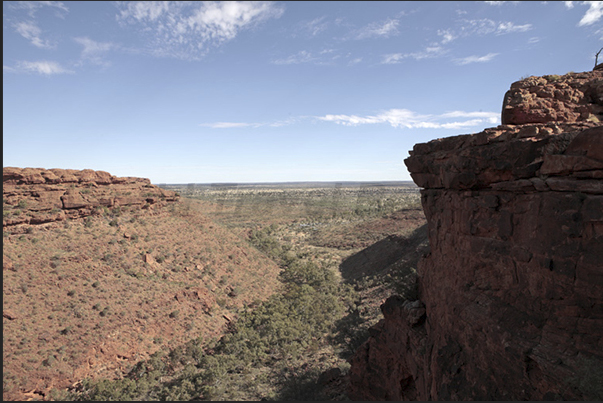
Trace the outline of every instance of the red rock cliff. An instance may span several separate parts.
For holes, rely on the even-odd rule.
[[[178,199],[174,192],[165,190],[151,184],[149,179],[130,177],[115,177],[106,172],[87,169],[82,170],[3,167],[3,228],[11,227],[17,230],[20,224],[38,224],[88,216],[100,211],[103,207],[110,208],[122,206],[136,206],[150,209]]]
[[[359,348],[351,363],[349,396],[356,400],[503,400],[603,399],[603,125],[603,70],[559,76],[532,77],[513,84],[503,103],[502,125],[476,134],[451,137],[415,145],[406,164],[415,182],[422,188],[422,202],[429,228],[430,253],[422,259],[418,267],[419,301],[405,301],[394,295],[381,306],[384,317],[371,331],[371,338]]]

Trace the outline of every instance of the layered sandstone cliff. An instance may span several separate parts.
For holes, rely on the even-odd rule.
[[[130,177],[115,177],[107,172],[90,170],[52,169],[3,167],[3,227],[14,227],[20,224],[39,224],[64,220],[68,218],[80,218],[89,216],[106,208],[113,208],[123,206],[136,206],[140,208],[151,209],[177,200],[177,196],[174,192],[165,190],[151,184],[149,179]]]
[[[422,201],[429,228],[430,253],[422,259],[418,266],[419,299],[414,302],[391,296],[382,306],[384,317],[371,331],[371,338],[355,353],[350,373],[350,398],[361,400],[504,400],[603,399],[603,125],[603,69],[591,72],[529,78],[513,84],[503,100],[502,125],[476,134],[440,139],[416,145],[405,162],[415,182],[422,188]]]

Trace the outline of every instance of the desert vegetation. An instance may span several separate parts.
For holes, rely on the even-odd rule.
[[[68,378],[77,368],[88,367],[70,388],[53,388],[46,396],[64,400],[225,400],[346,399],[347,359],[368,336],[368,328],[380,318],[379,304],[392,293],[413,297],[414,272],[419,254],[427,245],[417,187],[397,184],[365,186],[227,186],[169,187],[182,195],[181,201],[151,215],[137,210],[99,208],[97,215],[45,228],[41,225],[22,235],[5,234],[4,254],[12,269],[5,276],[4,290],[12,306],[22,307],[13,314],[31,324],[19,328],[11,321],[5,337],[5,377],[5,390],[24,389],[31,374]],[[367,271],[354,257],[364,250],[380,256],[379,242],[396,242],[398,254]],[[42,291],[43,299],[31,298]]]

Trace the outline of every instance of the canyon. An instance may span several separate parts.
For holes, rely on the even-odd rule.
[[[512,84],[503,101],[501,125],[473,134],[450,137],[415,145],[405,162],[415,183],[421,187],[422,204],[427,219],[430,250],[418,263],[418,298],[414,301],[391,295],[382,305],[383,319],[370,330],[371,335],[351,360],[349,396],[354,400],[600,400],[603,396],[603,130],[603,69],[588,72],[527,78]]]

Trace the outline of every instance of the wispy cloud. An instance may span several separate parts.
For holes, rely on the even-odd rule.
[[[5,10],[5,16],[8,26],[12,26],[17,33],[29,41],[33,45],[39,48],[50,49],[54,49],[57,45],[52,41],[42,37],[43,32],[37,21],[36,15],[39,10],[43,9],[54,9],[56,17],[64,18],[65,13],[69,11],[67,7],[61,2],[55,1],[19,1],[17,2],[4,2]],[[23,16],[23,12],[27,13],[27,17]]]
[[[518,32],[525,32],[533,28],[531,24],[516,25],[512,22],[498,22],[485,18],[483,19],[461,20],[462,25],[457,36],[485,35],[492,34],[500,35]]]
[[[234,128],[255,127],[259,127],[262,125],[260,124],[254,123],[232,122],[216,122],[214,123],[200,124],[200,126],[223,129],[224,128]]]
[[[187,60],[197,60],[203,57],[211,47],[216,47],[235,38],[242,31],[272,18],[278,18],[285,12],[282,7],[271,2],[164,2],[143,1],[139,2],[123,2],[116,4],[120,10],[117,18],[120,23],[136,27],[147,41],[149,52],[156,56],[177,58]]]
[[[316,36],[327,29],[329,22],[325,21],[326,17],[322,16],[314,19],[310,21],[303,21],[298,24],[298,30],[311,37]]]
[[[45,7],[50,7],[54,9],[57,13],[57,17],[63,17],[69,10],[63,2],[57,1],[19,1],[15,2],[7,2],[8,6],[13,9],[18,9],[25,10],[32,19],[38,10]]]
[[[506,3],[514,4],[518,4],[520,2],[518,1],[484,1],[485,4],[496,6],[500,6]]]
[[[375,115],[362,116],[352,115],[327,115],[317,118],[323,121],[333,122],[339,124],[349,126],[355,126],[367,124],[388,124],[395,128],[401,128],[414,129],[419,128],[442,129],[458,129],[476,126],[484,123],[493,124],[498,123],[499,113],[491,112],[473,112],[455,111],[446,113],[439,115],[422,115],[407,109],[391,109]],[[447,121],[456,118],[472,118],[467,120]]]
[[[443,129],[459,129],[486,124],[496,124],[499,120],[500,114],[496,112],[476,112],[454,111],[444,113],[439,115],[419,114],[407,109],[390,109],[374,115],[363,116],[342,114],[329,114],[322,116],[299,116],[295,118],[271,122],[222,122],[204,123],[199,126],[217,129],[254,128],[265,127],[279,127],[294,124],[306,119],[310,119],[335,123],[346,126],[355,126],[369,124],[388,124],[396,128],[416,129],[420,128]]]
[[[432,43],[421,51],[402,53],[392,53],[383,55],[381,64],[397,64],[402,62],[406,59],[410,59],[419,60],[437,58],[447,55],[449,52],[450,43],[460,38],[464,38],[472,36],[497,35],[525,32],[532,29],[532,24],[523,24],[519,25],[508,21],[496,21],[486,18],[481,19],[461,19],[457,20],[457,26],[453,28],[438,29],[436,33],[440,39]],[[472,56],[465,58],[452,60],[457,64],[462,65],[477,62],[485,62],[490,60],[499,53],[491,53],[485,56]]]
[[[410,58],[416,60],[420,60],[424,59],[440,57],[447,53],[447,50],[440,46],[433,46],[427,47],[422,51],[418,52],[389,54],[383,56],[381,64],[396,64],[401,63],[405,59]]]
[[[275,59],[271,61],[272,64],[281,65],[311,64],[325,66],[332,66],[337,64],[342,65],[347,64],[348,66],[356,64],[362,61],[362,57],[357,57],[353,58],[352,53],[343,54],[339,49],[326,48],[319,51],[313,52],[302,50],[285,58]]]
[[[111,64],[103,58],[106,53],[111,50],[117,48],[117,45],[109,42],[98,42],[91,39],[87,37],[77,37],[73,40],[83,46],[81,57],[82,61],[85,61],[93,64],[107,67]]]
[[[51,49],[55,47],[53,43],[47,40],[41,39],[42,30],[38,27],[34,21],[23,21],[15,24],[14,27],[17,33],[18,33],[26,39],[30,41],[33,45],[40,48],[44,48]]]
[[[349,66],[357,64],[361,62],[362,62],[362,57],[358,57],[360,58],[355,58],[349,61],[348,64]]]
[[[438,29],[437,34],[442,37],[441,43],[444,44],[446,44],[452,41],[456,38],[450,30],[439,30]]]
[[[399,20],[395,19],[389,19],[383,22],[375,22],[368,25],[358,30],[355,35],[355,39],[363,39],[377,37],[385,37],[385,38],[396,35],[399,33],[397,28],[399,24]]]
[[[282,65],[297,64],[314,62],[319,59],[307,51],[303,50],[295,54],[283,59],[279,59],[272,61],[273,64]]]
[[[300,118],[289,118],[291,119],[282,120],[271,122],[252,123],[248,122],[223,122],[203,123],[198,126],[213,128],[216,129],[243,128],[273,127],[280,127],[290,125],[298,121]]]
[[[498,55],[498,53],[489,53],[489,54],[482,56],[476,56],[474,55],[463,58],[457,59],[454,60],[455,64],[460,65],[464,65],[472,63],[482,63],[487,62],[493,59],[494,57]]]
[[[33,62],[25,61],[19,61],[15,67],[3,66],[3,71],[11,73],[35,73],[48,76],[52,75],[61,74],[70,74],[75,72],[62,67],[59,63],[52,61],[37,61]]]
[[[502,22],[504,23],[499,23],[499,24],[496,30],[496,34],[500,35],[508,33],[517,32],[525,32],[531,29],[532,25],[531,24],[517,25],[511,22]]]

